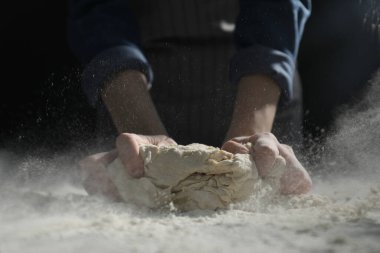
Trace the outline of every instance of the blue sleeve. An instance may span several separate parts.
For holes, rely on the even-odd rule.
[[[69,0],[68,33],[68,39],[70,47],[79,60],[85,65],[82,81],[83,88],[91,104],[95,106],[99,98],[99,92],[106,80],[112,75],[126,69],[138,70],[145,74],[150,83],[153,77],[152,70],[147,60],[139,48],[139,35],[136,22],[127,0]]]
[[[271,76],[281,88],[282,94],[281,101],[287,103],[292,97],[292,86],[296,59],[301,38],[306,21],[310,15],[311,9],[311,0],[240,0],[240,13],[236,22],[235,37],[237,48],[237,52],[232,59],[230,65],[230,78],[232,83],[238,83],[241,77],[250,74],[267,74]]]

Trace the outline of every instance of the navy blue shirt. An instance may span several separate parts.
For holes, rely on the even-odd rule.
[[[128,0],[70,0],[68,23],[68,32],[69,44],[76,55],[86,67],[83,74],[83,82],[84,89],[92,105],[96,104],[99,98],[99,92],[107,78],[120,71],[127,69],[138,70],[145,74],[150,84],[153,79],[153,72],[141,49],[141,44],[137,22]],[[240,0],[240,11],[236,21],[236,27],[234,33],[237,50],[230,63],[230,79],[233,84],[237,84],[241,77],[250,74],[269,74],[282,89],[282,101],[286,102],[292,99],[292,85],[296,58],[305,23],[311,12],[311,0]]]

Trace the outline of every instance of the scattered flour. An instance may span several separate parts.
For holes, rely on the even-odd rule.
[[[12,184],[3,184],[0,190],[0,252],[81,252],[85,251],[98,252],[198,252],[252,252],[253,249],[258,252],[378,252],[380,245],[378,238],[380,233],[380,217],[379,192],[374,190],[354,199],[348,200],[334,199],[332,195],[326,196],[314,194],[295,197],[281,197],[262,201],[260,192],[241,203],[232,205],[229,210],[219,211],[202,211],[178,212],[165,209],[153,211],[149,209],[138,208],[134,205],[123,203],[113,203],[98,197],[90,197],[78,187],[62,182],[48,191],[41,191],[42,185],[17,188]],[[330,186],[321,182],[316,183],[325,189]],[[345,184],[337,186],[344,189]],[[364,192],[364,184],[360,189]],[[333,193],[333,187],[328,190]]]
[[[75,172],[70,173],[72,165],[65,165],[64,159],[57,158],[52,161],[30,158],[17,166],[20,170],[15,180],[4,172],[15,162],[7,162],[4,155],[0,154],[0,252],[12,253],[31,252],[66,252],[194,252],[292,252],[376,253],[380,252],[380,161],[379,153],[380,125],[380,86],[380,75],[374,82],[367,99],[358,107],[362,108],[350,110],[338,122],[337,133],[331,137],[322,160],[320,173],[313,173],[313,189],[311,194],[298,196],[279,196],[269,187],[264,187],[253,193],[247,200],[233,204],[226,210],[177,212],[175,208],[152,210],[125,203],[112,203],[105,199],[87,195],[76,180],[77,176]],[[35,172],[38,176],[34,178],[31,172]]]
[[[379,252],[380,218],[380,174],[372,174],[372,180],[359,177],[332,177],[327,180],[323,178],[314,180],[314,188],[311,194],[296,196],[280,196],[268,183],[256,191],[246,200],[230,205],[228,209],[219,211],[197,210],[186,212],[179,212],[174,208],[165,208],[157,210],[140,207],[130,203],[114,203],[102,198],[88,195],[73,179],[77,177],[74,170],[71,175],[58,174],[63,172],[43,174],[43,170],[50,171],[54,166],[54,161],[38,160],[38,177],[17,175],[18,179],[23,178],[25,182],[19,183],[12,179],[3,175],[0,179],[0,252],[14,253],[28,252],[103,252],[232,252],[290,252]],[[36,170],[36,161],[28,158],[28,162],[22,162],[20,174],[28,172],[30,168]],[[65,167],[58,158],[59,167]]]

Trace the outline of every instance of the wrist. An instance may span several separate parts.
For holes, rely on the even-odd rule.
[[[103,89],[101,95],[102,93],[103,99],[108,94],[114,92],[114,90],[117,90],[117,92],[130,92],[135,90],[136,86],[140,89],[145,90],[145,89],[149,89],[149,85],[146,76],[142,72],[135,70],[126,70],[118,73],[111,77],[109,81],[106,82]]]
[[[278,101],[280,96],[280,90],[278,86],[269,76],[263,75],[251,75],[244,77],[240,80],[233,115],[229,129],[226,136],[226,140],[240,136],[250,136],[258,133],[267,132],[271,132]]]
[[[225,141],[227,141],[233,138],[243,136],[250,136],[255,134],[259,132],[253,127],[249,127],[249,125],[247,124],[242,124],[231,122],[231,124],[226,135]]]
[[[144,74],[135,70],[126,70],[117,74],[107,83],[106,83],[102,92],[102,98],[105,105],[106,106],[119,133],[127,132],[141,134],[150,135],[167,134],[165,129],[158,115],[149,93],[147,80]]]

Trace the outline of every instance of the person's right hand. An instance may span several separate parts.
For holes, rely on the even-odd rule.
[[[94,154],[83,159],[79,163],[80,168],[83,175],[83,185],[86,191],[90,194],[101,194],[111,199],[119,199],[119,195],[116,188],[106,173],[106,167],[114,160],[119,157],[127,173],[133,177],[141,177],[144,173],[144,164],[142,159],[139,154],[139,146],[143,144],[150,144],[158,146],[164,146],[173,145],[177,144],[174,140],[164,135],[148,136],[129,133],[124,133],[119,135],[116,141],[116,149],[109,152]]]
[[[250,136],[236,137],[224,143],[222,149],[232,153],[239,153],[248,154],[250,153],[256,165],[259,175],[264,178],[268,175],[270,170],[272,170],[278,156],[282,156],[286,162],[286,169],[280,180],[280,191],[284,194],[303,194],[308,192],[311,190],[312,182],[308,173],[298,160],[295,155],[292,148],[290,146],[280,143],[274,135],[270,133],[260,133]],[[244,144],[251,143],[251,148],[249,148]]]

